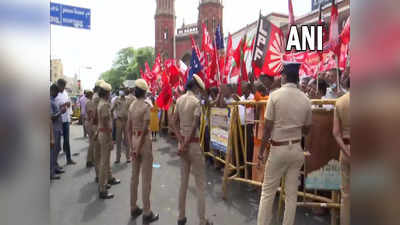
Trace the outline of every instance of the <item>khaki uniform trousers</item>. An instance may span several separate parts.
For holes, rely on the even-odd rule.
[[[182,160],[181,167],[181,183],[179,193],[179,219],[183,219],[187,215],[185,214],[186,206],[186,198],[189,181],[189,177],[191,170],[195,178],[197,201],[198,214],[200,223],[200,225],[206,225],[205,208],[205,184],[206,180],[205,175],[205,166],[204,157],[200,147],[200,143],[191,143],[188,148],[186,153],[181,156]]]
[[[91,124],[87,121],[89,120],[85,120],[85,124],[83,125],[87,128],[86,129],[89,139],[88,137],[89,142],[89,145],[87,155],[87,163],[89,162],[93,163],[95,162],[94,153],[94,129],[93,129]]]
[[[271,223],[272,215],[272,209],[277,189],[280,185],[280,181],[283,176],[285,176],[285,209],[283,221],[283,225],[293,225],[295,217],[297,204],[297,193],[299,182],[300,170],[304,162],[304,155],[300,143],[283,146],[271,146],[270,151],[265,170],[259,209],[258,216],[258,225],[268,225]]]
[[[92,125],[93,131],[93,144],[94,160],[96,177],[99,178],[100,176],[100,172],[101,156],[101,152],[99,138],[99,133],[97,130],[97,125]]]
[[[140,156],[135,159],[132,165],[131,188],[131,210],[134,210],[137,206],[138,189],[140,172],[142,176],[142,193],[143,209],[144,215],[149,215],[151,212],[150,199],[152,176],[153,157],[152,150],[152,145],[150,137],[150,133],[148,133],[147,137],[145,137],[144,143],[140,151]],[[137,146],[140,136],[132,135],[132,145]]]
[[[112,177],[110,165],[110,153],[113,148],[112,136],[112,132],[99,132],[98,137],[98,141],[100,145],[100,165],[98,171],[99,169],[99,191],[104,193],[107,189],[106,190],[106,185],[108,182]]]
[[[130,156],[128,147],[126,143],[127,143],[126,139],[125,128],[127,121],[128,120],[118,118],[116,121],[116,143],[117,147],[116,158],[117,161],[120,161],[121,157],[121,147],[124,149],[126,160],[130,160]]]
[[[345,157],[342,152],[340,155],[341,175],[342,179],[341,190],[341,199],[340,220],[340,224],[343,225],[350,225],[350,206],[351,202],[350,201],[350,161],[349,159],[345,159],[346,155]]]

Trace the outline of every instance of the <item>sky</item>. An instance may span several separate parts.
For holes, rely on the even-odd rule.
[[[131,47],[138,48],[148,46],[154,47],[154,35],[155,31],[154,18],[156,7],[156,0],[63,0],[50,0],[52,2],[87,8],[91,8],[91,30],[80,29],[51,25],[51,58],[61,58],[63,64],[65,76],[73,77],[76,73],[80,78],[84,89],[92,88],[95,82],[101,73],[111,68],[112,64],[117,52],[121,49],[127,47]],[[258,19],[260,8],[263,15],[273,12],[288,14],[288,1],[284,0],[224,0],[223,24],[225,35],[229,32],[234,32]],[[184,20],[186,24],[197,22],[199,0],[175,0],[176,18],[176,26],[180,27]],[[311,11],[311,0],[293,0],[293,5],[295,17],[301,16]]]

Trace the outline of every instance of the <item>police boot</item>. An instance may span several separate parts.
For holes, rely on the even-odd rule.
[[[180,225],[185,225],[187,221],[187,219],[185,216],[184,218],[177,221],[177,224]]]
[[[159,215],[157,214],[153,214],[155,213],[151,212],[150,215],[143,215],[143,224],[148,224],[158,220],[159,219]]]
[[[108,184],[113,185],[121,184],[120,183],[121,181],[120,180],[115,178],[114,176],[113,178],[108,181]]]
[[[106,191],[104,192],[100,192],[99,194],[99,198],[102,199],[112,199],[114,196],[114,194],[109,193]]]
[[[142,209],[138,207],[139,208],[134,209],[136,210],[131,211],[131,215],[132,219],[135,219],[142,214],[143,210]]]

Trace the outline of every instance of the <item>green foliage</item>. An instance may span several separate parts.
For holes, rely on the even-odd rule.
[[[148,62],[151,69],[155,59],[154,48],[150,47],[146,47],[135,49],[132,47],[128,47],[122,49],[119,51],[111,69],[101,74],[101,78],[112,85],[113,89],[117,88],[126,80],[135,80],[140,78],[140,68],[144,71],[145,67],[145,62]]]

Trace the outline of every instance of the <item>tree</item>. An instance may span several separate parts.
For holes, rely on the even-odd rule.
[[[150,47],[146,47],[135,49],[132,47],[128,47],[122,49],[119,51],[111,69],[101,74],[101,78],[112,85],[113,88],[117,88],[126,80],[135,80],[140,78],[140,69],[144,69],[145,65],[145,62],[148,62],[151,67],[154,62],[155,57],[154,52],[154,48]]]

